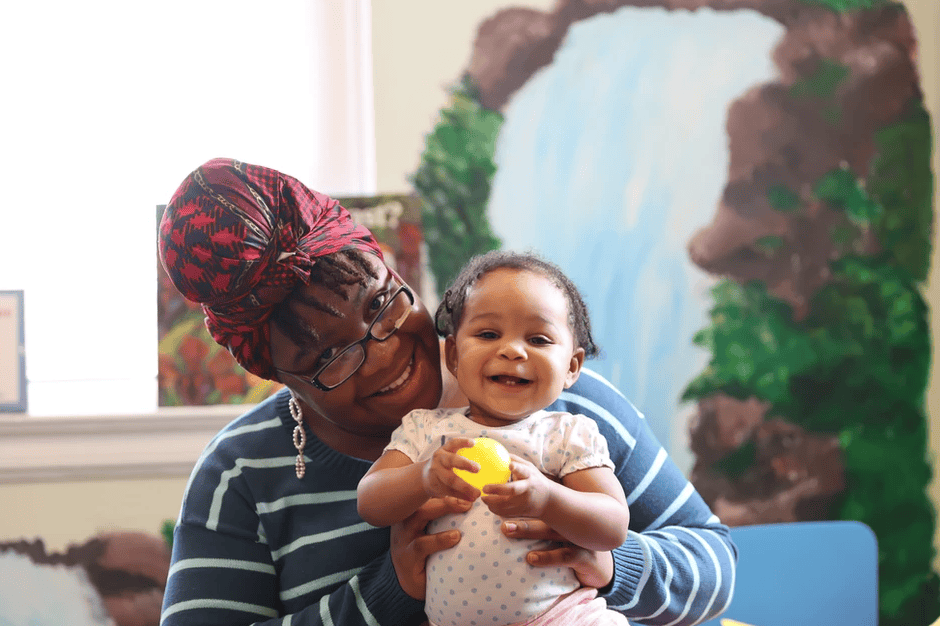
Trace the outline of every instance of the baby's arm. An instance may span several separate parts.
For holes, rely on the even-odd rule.
[[[514,456],[512,465],[513,481],[502,485],[489,485],[484,488],[483,500],[492,512],[502,517],[533,517],[542,520],[567,540],[581,547],[598,551],[610,550],[621,545],[626,539],[629,521],[629,511],[623,489],[613,472],[607,467],[589,468],[573,472],[563,477],[561,485],[545,476],[531,463]]]
[[[359,483],[357,491],[358,513],[363,520],[374,526],[389,526],[405,519],[417,510],[431,497],[449,497],[471,501],[479,496],[479,492],[451,471],[456,468],[474,472],[479,470],[479,464],[455,453],[459,449],[474,445],[471,439],[455,438],[445,443],[428,460],[415,463],[405,453],[394,449],[386,451],[369,470]]]

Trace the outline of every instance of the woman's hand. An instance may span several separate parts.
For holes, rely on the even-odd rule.
[[[535,519],[504,520],[500,528],[508,538],[545,540],[561,542],[562,546],[554,549],[528,552],[527,562],[534,567],[553,567],[562,566],[572,568],[582,585],[597,588],[602,588],[609,584],[613,578],[613,557],[610,551],[600,552],[586,549],[567,542],[555,531],[542,521]]]
[[[426,534],[426,527],[431,521],[449,513],[465,513],[470,507],[471,503],[454,498],[430,499],[413,514],[400,523],[393,525],[390,531],[390,548],[391,558],[402,589],[411,597],[422,601],[425,597],[426,587],[426,560],[429,555],[454,546],[459,542],[461,535],[459,531],[454,530],[433,534]]]
[[[458,450],[474,446],[474,440],[466,438],[454,438],[447,441],[433,453],[432,457],[425,462],[422,472],[422,481],[425,492],[429,497],[454,497],[472,502],[480,495],[479,491],[454,473],[454,468],[476,473],[480,468],[478,464],[463,456],[457,454]]]

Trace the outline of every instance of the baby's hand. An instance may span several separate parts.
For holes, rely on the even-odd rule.
[[[512,481],[507,483],[486,485],[481,500],[487,505],[491,512],[501,517],[529,517],[540,518],[548,504],[553,486],[553,481],[541,473],[538,468],[528,461],[516,455],[511,455],[512,461],[511,467]]]
[[[473,472],[479,471],[480,467],[477,463],[455,453],[462,448],[471,447],[474,443],[472,439],[462,438],[454,438],[444,443],[425,464],[422,473],[422,481],[425,492],[430,497],[450,497],[471,502],[480,496],[480,492],[453,472],[455,468]]]

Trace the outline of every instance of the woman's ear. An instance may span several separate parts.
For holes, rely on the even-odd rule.
[[[457,361],[457,354],[456,341],[454,335],[448,335],[445,340],[444,345],[444,349],[445,363],[448,370],[456,377]]]
[[[576,382],[579,377],[581,368],[582,368],[585,356],[585,350],[580,347],[575,349],[572,355],[568,371],[566,375],[564,388],[568,389]]]

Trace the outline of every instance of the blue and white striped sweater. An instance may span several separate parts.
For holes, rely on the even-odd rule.
[[[307,474],[301,482],[294,474],[293,422],[288,411],[285,390],[232,422],[214,438],[196,464],[185,495],[175,535],[173,561],[164,600],[163,626],[331,625],[369,625],[418,624],[424,621],[423,604],[407,596],[399,586],[388,553],[389,531],[364,524],[356,512],[356,487],[371,463],[343,455],[327,447],[308,431]],[[631,509],[630,535],[623,546],[614,551],[615,581],[602,592],[609,605],[637,623],[689,625],[715,615],[726,607],[733,587],[736,553],[727,531],[668,457],[636,409],[604,379],[584,369],[578,382],[549,408],[593,417],[606,439]]]

